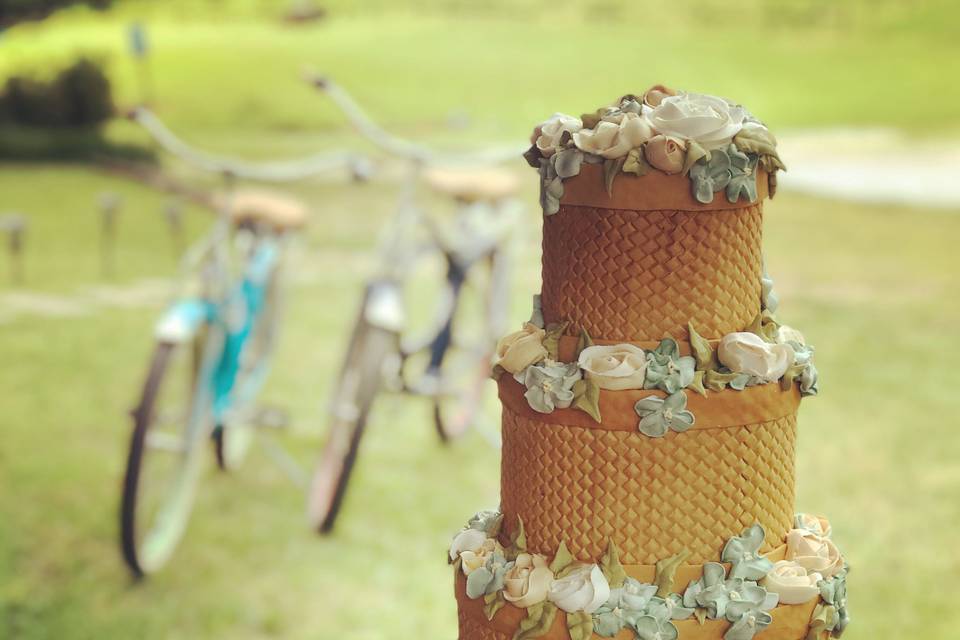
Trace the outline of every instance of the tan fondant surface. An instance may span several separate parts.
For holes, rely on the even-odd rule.
[[[639,177],[628,174],[618,175],[614,182],[612,196],[607,193],[602,174],[602,165],[583,164],[579,175],[563,181],[565,191],[560,204],[615,209],[670,209],[684,211],[706,212],[744,207],[744,202],[730,203],[723,192],[716,193],[712,204],[702,204],[693,197],[690,177],[679,174],[668,175],[656,170]],[[768,198],[768,175],[761,168],[757,175],[757,185],[758,203]]]
[[[569,321],[568,334],[577,335],[582,327],[596,340],[655,341],[669,334],[679,340],[687,337],[687,323],[692,321],[702,336],[717,339],[748,326],[760,310],[762,203],[739,203],[735,206],[697,212],[654,203],[680,196],[673,191],[689,192],[689,184],[669,179],[658,192],[644,195],[642,203],[619,202],[623,208],[609,207],[604,188],[595,186],[589,172],[565,182],[573,186],[582,182],[600,192],[593,204],[561,203],[559,213],[543,218],[542,297],[543,316],[547,323]],[[617,186],[625,190],[644,183],[652,176],[624,176]]]
[[[690,431],[734,427],[767,422],[796,415],[801,397],[797,385],[784,392],[778,384],[764,384],[748,387],[742,391],[729,389],[719,392],[708,391],[706,397],[687,389],[687,408],[694,414],[696,421]],[[532,410],[524,396],[525,388],[510,375],[506,374],[498,378],[500,401],[516,415],[532,420],[571,427],[638,432],[639,417],[633,408],[639,399],[650,396],[664,397],[666,393],[656,390],[600,391],[600,406],[601,423],[597,423],[586,412],[573,408],[556,410],[548,415]],[[637,432],[637,438],[646,438]]]

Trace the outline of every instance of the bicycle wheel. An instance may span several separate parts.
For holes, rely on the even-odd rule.
[[[207,412],[202,406],[204,394],[196,391],[202,358],[203,340],[182,344],[160,342],[155,348],[139,404],[133,412],[134,423],[126,467],[121,505],[121,545],[124,559],[134,575],[139,577],[154,572],[168,560],[184,533],[194,501],[196,486],[200,476],[202,445],[208,432]]]
[[[242,464],[253,444],[257,432],[256,416],[252,415],[252,407],[268,373],[270,361],[278,335],[281,312],[281,289],[276,268],[271,274],[264,291],[263,305],[240,354],[239,368],[232,393],[234,398],[235,409],[227,418],[226,424],[219,425],[214,432],[214,443],[218,465],[221,470],[230,471],[238,469]]]
[[[330,426],[327,439],[311,481],[308,498],[308,517],[312,526],[320,533],[328,533],[332,530],[343,501],[347,486],[356,458],[359,446],[373,402],[384,381],[384,368],[392,357],[398,357],[396,333],[369,324],[362,314],[354,330],[330,409]]]
[[[500,253],[493,253],[482,263],[472,265],[458,291],[449,326],[450,336],[449,345],[442,355],[439,373],[438,393],[434,398],[434,421],[437,432],[443,442],[449,442],[462,436],[473,426],[482,407],[485,391],[490,388],[491,363],[495,344],[503,327],[507,310],[507,295],[506,266]]]

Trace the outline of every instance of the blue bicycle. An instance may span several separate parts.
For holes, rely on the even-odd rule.
[[[250,447],[258,421],[256,399],[266,377],[278,331],[281,303],[280,273],[285,245],[290,235],[306,222],[306,210],[297,202],[273,193],[228,188],[216,204],[220,214],[210,234],[190,251],[184,263],[196,290],[175,300],[155,326],[155,346],[140,399],[132,413],[134,421],[125,474],[121,508],[121,546],[125,561],[136,577],[155,571],[168,560],[186,530],[201,472],[204,449],[212,438],[218,465],[225,470],[238,467]],[[356,159],[349,156],[318,156],[296,163],[275,163],[251,167],[196,151],[174,137],[150,112],[139,110],[132,116],[168,149],[200,167],[222,174],[230,188],[237,177],[291,180],[345,166],[353,168],[356,177],[362,172]]]

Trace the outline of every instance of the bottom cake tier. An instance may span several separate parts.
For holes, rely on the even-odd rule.
[[[612,542],[603,556],[586,562],[572,557],[563,542],[552,558],[527,552],[522,522],[512,540],[501,539],[502,516],[497,512],[481,512],[454,539],[449,555],[454,565],[460,640],[587,640],[591,638],[613,638],[620,640],[819,640],[841,636],[849,621],[846,605],[846,578],[849,568],[832,540],[827,519],[799,513],[782,546],[763,555],[758,552],[766,534],[758,524],[729,539],[716,561],[700,565],[685,565],[685,553],[661,560],[654,565],[621,565],[617,548]]]

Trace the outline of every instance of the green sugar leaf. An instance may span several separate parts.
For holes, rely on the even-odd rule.
[[[571,640],[589,640],[593,633],[593,619],[592,615],[582,611],[580,612],[566,614],[567,622],[567,627]]]
[[[640,149],[634,149],[627,153],[621,172],[630,173],[639,176],[646,175],[652,168],[647,161],[645,157]]]
[[[574,399],[572,406],[585,412],[593,418],[597,423],[601,423],[601,418],[599,408],[599,396],[600,390],[595,381],[591,379],[588,378],[577,381],[573,386]]]
[[[549,567],[552,572],[556,575],[572,564],[574,560],[567,547],[565,542],[561,541],[555,556]]]
[[[691,321],[688,325],[689,338],[691,349],[696,361],[697,366],[697,370],[704,371],[712,369],[716,370],[720,368],[720,364],[717,358],[716,350],[710,344],[710,343],[697,332]]]
[[[594,344],[591,338],[588,333],[585,329],[581,328],[580,334],[575,354],[573,360],[577,361],[581,352],[586,348]]]
[[[618,588],[623,586],[627,576],[619,558],[619,550],[612,539],[608,542],[608,547],[604,555],[600,560],[599,565],[611,588]]]
[[[674,592],[674,584],[676,572],[680,565],[682,565],[689,555],[689,551],[685,550],[673,556],[657,562],[655,583],[658,587],[656,595],[661,598],[665,598],[670,594]]]
[[[548,357],[552,360],[558,360],[559,345],[559,341],[569,323],[564,321],[563,323],[552,323],[546,328],[544,337],[542,341],[543,346],[548,353]]]
[[[483,611],[488,621],[491,621],[498,612],[504,607],[506,603],[501,590],[498,590],[484,596],[484,602]]]
[[[699,370],[695,371],[693,379],[688,388],[689,388],[701,395],[706,397],[706,390],[704,383],[705,371]]]
[[[527,608],[527,616],[520,621],[519,627],[513,637],[513,640],[533,640],[544,635],[552,626],[558,610],[556,606],[548,602],[542,602]]]
[[[612,197],[614,180],[621,171],[625,163],[625,157],[615,159],[608,159],[603,162],[603,175],[605,187],[608,195]]]

